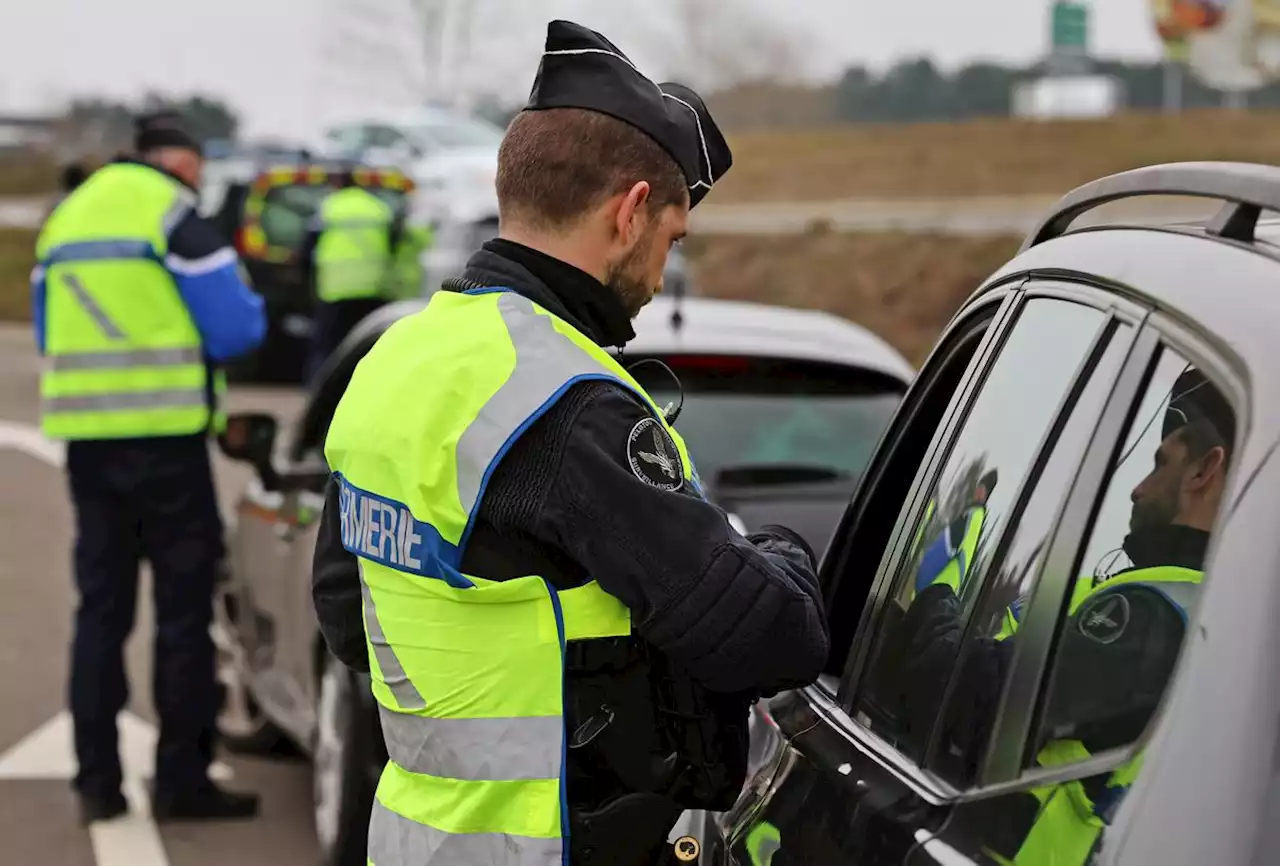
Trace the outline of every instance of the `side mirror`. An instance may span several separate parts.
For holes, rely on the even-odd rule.
[[[217,438],[220,451],[230,459],[250,463],[255,469],[265,488],[269,490],[279,489],[280,478],[274,467],[273,458],[278,425],[276,417],[265,413],[236,413],[228,416],[226,428]]]

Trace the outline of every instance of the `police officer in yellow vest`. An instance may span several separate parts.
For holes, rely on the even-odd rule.
[[[1198,597],[1210,531],[1219,509],[1235,433],[1235,416],[1224,396],[1198,371],[1188,369],[1175,383],[1163,421],[1162,439],[1149,474],[1133,489],[1130,528],[1122,547],[1133,565],[1110,576],[1081,575],[1074,587],[1042,730],[1052,733],[1041,745],[1036,760],[1043,766],[1074,762],[1135,741],[1146,727],[1168,683]],[[1024,795],[1026,809],[1013,809],[1006,798],[993,799],[990,817],[971,819],[989,832],[973,844],[988,861],[1019,866],[1084,866],[1097,853],[1105,829],[1141,768],[1142,757],[1109,774],[1039,789]],[[1006,624],[999,634],[972,647],[954,695],[969,696],[947,731],[950,750],[976,756],[979,742],[990,730],[990,715],[997,703],[1017,631]],[[959,651],[964,626],[954,588],[942,580],[921,591],[909,614],[919,626],[903,678],[917,678],[938,695]]]
[[[386,302],[394,275],[394,251],[398,244],[397,220],[393,208],[373,193],[356,183],[350,171],[335,174],[336,190],[327,196],[318,208],[307,245],[307,251],[317,303],[315,312],[311,345],[308,379],[312,378],[353,327],[363,318]]]
[[[223,553],[222,532],[206,439],[219,420],[222,379],[215,365],[253,349],[266,330],[262,301],[240,280],[235,253],[194,210],[202,163],[199,146],[169,114],[142,119],[136,137],[137,159],[120,159],[96,171],[55,208],[39,235],[32,279],[35,340],[45,362],[41,380],[42,428],[48,437],[67,441],[66,468],[76,517],[75,578],[81,601],[76,614],[70,689],[79,770],[75,780],[85,821],[109,819],[125,812],[115,719],[128,698],[122,647],[133,625],[139,564],[144,557],[152,566],[156,615],[154,698],[160,725],[151,811],[158,820],[252,816],[257,798],[223,791],[209,780],[218,697],[209,629],[216,570]]]
[[[528,866],[676,862],[667,836],[684,807],[728,808],[745,776],[747,710],[752,699],[816,679],[827,656],[828,636],[810,550],[794,532],[769,526],[744,538],[708,500],[681,437],[612,351],[635,336],[630,321],[660,288],[667,253],[685,232],[688,215],[730,165],[730,151],[702,100],[691,89],[649,80],[607,38],[571,22],[554,21],[527,108],[511,123],[501,147],[497,183],[502,228],[421,311],[394,324],[360,363],[332,421],[325,450],[333,475],[316,550],[313,594],[324,637],[338,659],[371,673],[390,759],[379,785],[368,834],[368,857],[377,866],[477,863]]]

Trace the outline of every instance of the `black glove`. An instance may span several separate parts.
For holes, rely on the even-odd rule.
[[[816,569],[818,560],[811,546],[800,534],[784,526],[773,524],[769,524],[761,527],[756,531],[747,536],[749,541],[765,550],[769,550],[769,541],[774,540],[780,540],[798,549],[806,555],[811,569]]]

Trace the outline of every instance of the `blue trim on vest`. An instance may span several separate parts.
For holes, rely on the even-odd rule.
[[[605,373],[586,373],[573,377],[565,382],[522,422],[503,444],[484,472],[478,489],[474,507],[468,519],[457,548],[458,552],[465,551],[487,487],[496,468],[523,433],[539,419],[574,385],[586,381],[607,381],[616,383],[631,390],[629,385],[616,377]]]
[[[565,698],[567,693],[566,672],[566,634],[562,604],[556,589],[548,580],[542,579],[551,601],[555,618],[559,641],[562,669],[562,726],[561,767],[559,777],[559,795],[561,820],[562,866],[570,866],[570,823],[567,796],[567,774],[568,706]]]
[[[149,242],[130,239],[110,239],[106,240],[72,242],[56,246],[49,250],[41,263],[47,268],[53,265],[70,262],[126,260],[150,260],[161,264],[162,260]]]
[[[458,570],[461,556],[459,548],[445,541],[435,527],[414,517],[407,505],[352,485],[339,471],[333,475],[339,484],[340,522],[342,543],[345,549],[357,556],[398,571],[442,580],[454,588],[474,588],[473,582]]]
[[[477,296],[496,293],[502,293],[514,291],[506,287],[480,287],[462,291],[461,294],[472,296]]]

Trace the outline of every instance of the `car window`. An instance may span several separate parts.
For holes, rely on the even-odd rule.
[[[1013,517],[1017,495],[1078,374],[1109,318],[1096,308],[1057,299],[1034,298],[1025,303],[985,379],[930,490],[924,512],[915,518],[910,548],[898,566],[872,647],[867,681],[855,707],[857,718],[914,760],[921,760],[944,694],[966,622],[964,610],[981,586],[981,566]],[[948,612],[946,642],[935,630],[942,614]]]
[[[659,406],[682,404],[675,426],[685,440],[702,480],[712,486],[725,471],[760,469],[795,469],[798,476],[812,476],[820,480],[853,480],[862,472],[901,397],[903,385],[869,370],[832,364],[722,356],[674,356],[664,361],[679,376],[679,391],[673,379],[659,368],[640,366],[634,373]]]
[[[1126,438],[1112,458],[1107,480],[1065,590],[1052,599],[1057,626],[1043,689],[1022,761],[1024,772],[1041,775],[1134,745],[1147,730],[1170,682],[1200,595],[1206,551],[1218,515],[1235,439],[1235,416],[1221,391],[1175,351],[1164,348],[1132,416]],[[1042,862],[1047,851],[1072,863],[1090,863],[1105,839],[1106,829],[1144,765],[1141,751],[1117,767],[1090,776],[1047,784],[962,806],[951,823],[954,844],[970,856],[983,856],[997,862]],[[1016,629],[1010,638],[983,650],[990,654],[1010,652],[1019,635]],[[983,690],[975,680],[969,687],[974,693]]]
[[[819,573],[830,629],[831,649],[823,672],[837,678],[860,670],[863,648],[854,644],[872,600],[879,560],[866,552],[888,550],[894,534],[896,519],[908,497],[937,431],[946,423],[952,406],[970,385],[963,385],[983,364],[1006,310],[1012,306],[1015,298],[1002,292],[993,295],[964,313],[955,326],[943,335],[930,360],[913,381],[908,398],[898,407],[840,522],[846,528],[834,536]]]
[[[1014,517],[1007,523],[1011,530],[999,547],[985,544],[973,569],[986,575],[982,601],[957,662],[943,725],[934,734],[935,743],[929,761],[930,768],[957,786],[966,786],[976,777],[994,722],[994,699],[1007,673],[1007,655],[1016,645],[1016,628],[1025,610],[1060,511],[1067,498],[1102,411],[1131,344],[1133,327],[1114,320],[1104,340],[1097,345],[1069,412],[1060,422],[1060,428],[1032,484],[1027,484]],[[968,679],[973,676],[986,678],[977,688]]]

